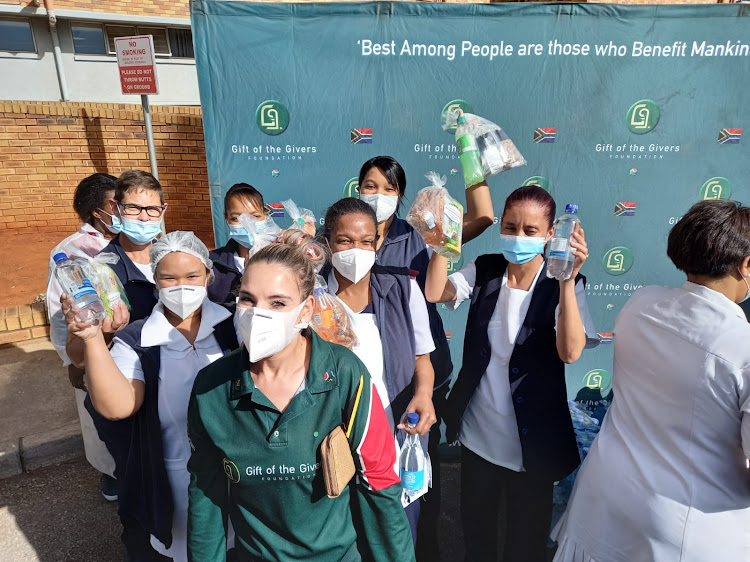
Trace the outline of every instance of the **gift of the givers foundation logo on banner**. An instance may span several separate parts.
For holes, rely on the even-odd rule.
[[[596,390],[604,390],[610,387],[611,381],[611,377],[610,372],[604,369],[594,369],[585,374],[582,380],[582,385],[585,387]]]
[[[644,99],[638,101],[631,106],[627,113],[626,119],[627,125],[631,132],[638,134],[644,134],[653,130],[656,126],[660,118],[660,111],[658,105],[654,102],[648,99]]]
[[[447,270],[449,275],[458,271],[463,267],[464,262],[464,258],[463,254],[459,256],[458,261],[452,262],[448,261],[448,266]]]
[[[256,124],[261,131],[268,135],[275,136],[284,132],[287,128],[289,124],[289,113],[286,107],[280,102],[276,100],[266,100],[257,107],[255,115]]]
[[[475,113],[472,104],[462,99],[454,99],[445,105],[441,113],[441,125],[445,126],[448,122],[448,118],[451,113],[457,113],[459,109],[466,113]],[[457,126],[454,122],[447,130],[448,133],[455,134]]]
[[[617,276],[626,273],[632,266],[634,260],[632,251],[628,248],[623,246],[618,246],[607,251],[604,256],[602,262],[602,266],[607,273]]]
[[[225,474],[230,481],[237,484],[240,480],[240,473],[237,467],[233,462],[226,458],[223,458],[223,470]]]
[[[726,177],[713,177],[705,182],[700,189],[700,200],[727,200],[732,194],[731,183]]]
[[[348,180],[344,186],[343,191],[343,197],[359,197],[359,188],[358,177],[353,177]]]
[[[550,188],[550,184],[549,180],[545,177],[541,176],[531,176],[523,182],[522,186],[527,186],[536,185],[540,187],[549,193],[551,193]]]

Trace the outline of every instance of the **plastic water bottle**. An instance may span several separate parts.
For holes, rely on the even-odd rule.
[[[424,488],[425,482],[425,455],[420,442],[418,434],[407,435],[399,460],[400,476],[403,487],[408,496],[418,496],[420,491]],[[413,429],[419,423],[419,414],[415,413],[408,413],[406,427]]]
[[[580,222],[577,215],[578,209],[577,205],[573,204],[566,205],[565,213],[559,217],[555,222],[555,230],[554,235],[550,242],[547,263],[547,277],[562,280],[566,280],[570,278],[572,273],[575,257],[571,250],[570,242],[570,238],[576,227]]]
[[[475,185],[481,182],[485,179],[481,157],[478,147],[477,141],[469,128],[466,118],[461,111],[457,120],[457,127],[455,136],[455,140],[458,147],[460,161],[462,166],[465,185],[468,187]]]
[[[106,317],[106,312],[102,302],[90,280],[86,277],[80,264],[70,260],[65,253],[59,253],[52,256],[56,266],[55,276],[63,291],[69,297],[73,298],[73,306],[79,308],[76,318],[81,322],[96,325]]]

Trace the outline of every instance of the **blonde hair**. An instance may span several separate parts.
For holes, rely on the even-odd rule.
[[[296,278],[302,301],[312,295],[315,283],[315,264],[318,260],[307,253],[311,245],[301,243],[298,245],[281,242],[268,245],[262,248],[248,259],[244,276],[249,271],[252,265],[264,263],[281,265],[291,270]],[[312,241],[316,248],[323,248],[318,244]]]

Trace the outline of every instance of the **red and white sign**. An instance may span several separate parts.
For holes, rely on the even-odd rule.
[[[158,86],[154,56],[153,36],[146,36],[122,37],[114,40],[122,90],[122,94],[158,94]]]

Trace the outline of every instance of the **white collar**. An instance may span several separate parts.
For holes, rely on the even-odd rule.
[[[735,315],[746,321],[746,315],[740,306],[721,293],[703,285],[687,281],[683,284],[682,289],[697,295],[726,310],[727,313]]]
[[[143,325],[140,345],[144,347],[165,346],[170,349],[181,351],[193,347],[179,331],[169,323],[164,313],[164,303],[158,302],[152,312]],[[195,342],[200,342],[213,334],[215,325],[232,315],[227,309],[207,299],[203,302],[201,322]]]

